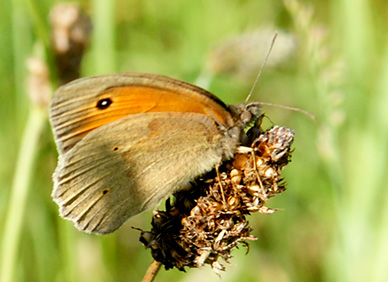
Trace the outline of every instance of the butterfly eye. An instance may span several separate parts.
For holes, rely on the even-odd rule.
[[[109,107],[112,103],[112,100],[109,98],[104,98],[106,99],[102,99],[98,101],[96,107],[99,109],[105,109]]]

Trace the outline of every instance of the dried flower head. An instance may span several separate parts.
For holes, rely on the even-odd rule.
[[[248,248],[248,240],[256,240],[255,236],[251,235],[252,229],[245,217],[254,211],[266,214],[272,213],[276,211],[265,206],[268,199],[285,190],[285,184],[281,176],[282,169],[289,163],[291,155],[291,146],[294,136],[294,131],[284,127],[275,126],[266,131],[260,130],[259,134],[251,143],[251,149],[235,155],[234,159],[226,162],[196,181],[191,189],[177,192],[174,196],[174,200],[168,199],[166,203],[166,211],[155,210],[153,215],[151,231],[142,231],[140,240],[146,247],[150,248],[154,259],[160,262],[168,269],[175,267],[183,271],[185,267],[200,267],[208,263],[218,275],[225,268],[219,261],[219,257],[227,262],[231,256],[231,250],[241,243]]]
[[[275,29],[269,28],[262,28],[241,34],[223,41],[213,48],[209,55],[206,67],[209,72],[214,74],[227,73],[236,75],[242,78],[249,78],[249,79],[257,73],[257,66],[261,64],[258,60],[258,58],[265,58],[265,54],[268,52],[268,48],[271,39],[275,33]],[[288,60],[295,52],[297,48],[297,43],[296,38],[293,34],[280,30],[278,30],[279,35],[277,38],[277,44],[276,48],[272,50],[271,59],[267,62],[266,67],[269,68],[282,64]]]
[[[53,49],[58,72],[58,76],[62,84],[73,80],[80,77],[80,64],[86,48],[89,45],[92,28],[91,20],[82,10],[78,4],[74,3],[57,3],[52,9],[50,15],[50,22],[52,26],[52,33],[51,33]]]
[[[37,56],[31,56],[27,61],[27,67],[29,72],[27,80],[27,88],[29,95],[30,100],[32,104],[42,108],[46,109],[49,103],[52,92],[49,75],[49,71],[46,62]]]

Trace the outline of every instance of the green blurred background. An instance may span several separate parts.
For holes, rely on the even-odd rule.
[[[385,0],[281,1],[218,0],[178,1],[127,0],[115,1],[91,0],[78,3],[91,16],[93,24],[92,40],[82,64],[82,76],[125,71],[141,71],[167,75],[192,83],[199,83],[229,104],[242,103],[249,92],[276,29],[280,32],[272,54],[251,99],[303,108],[315,114],[319,120],[315,122],[302,114],[275,108],[263,108],[273,122],[296,130],[293,159],[284,172],[288,185],[288,191],[269,201],[269,206],[282,209],[273,215],[252,214],[249,219],[259,240],[250,243],[250,251],[247,255],[244,248],[234,251],[231,261],[222,277],[223,281],[388,281],[388,152],[388,5]],[[44,59],[50,54],[48,16],[56,0],[2,0],[0,15],[0,278],[4,281],[140,281],[152,260],[150,253],[138,241],[139,233],[130,226],[149,229],[151,211],[132,218],[114,234],[105,236],[85,234],[76,230],[71,223],[60,218],[50,195],[52,187],[51,175],[56,165],[57,154],[47,118],[46,103],[31,104],[29,99],[27,61],[32,55]],[[187,269],[186,274],[177,270],[161,270],[155,281],[220,281],[207,265],[202,269]],[[53,79],[52,88],[58,87]]]

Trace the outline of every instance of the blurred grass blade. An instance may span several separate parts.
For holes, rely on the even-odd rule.
[[[116,71],[115,52],[115,48],[114,44],[115,40],[115,24],[114,15],[115,5],[115,1],[93,0],[91,4],[93,10],[91,14],[93,23],[92,47],[94,67],[93,71],[98,74],[101,73],[108,73]]]
[[[1,277],[2,282],[14,281],[14,273],[16,272],[17,256],[19,249],[18,247],[22,229],[22,224],[26,206],[26,202],[29,190],[32,172],[33,172],[35,156],[36,156],[39,138],[46,121],[46,113],[41,109],[37,107],[31,107],[19,151],[18,156],[17,164],[14,176],[9,205],[6,216],[5,226],[2,241],[2,253],[0,269]]]
[[[375,99],[373,105],[372,103],[371,111],[377,113],[376,118],[371,121],[375,133],[379,134],[377,138],[379,143],[376,149],[378,152],[378,158],[373,161],[377,162],[376,171],[378,182],[378,190],[381,194],[377,195],[383,199],[382,204],[382,209],[380,215],[376,232],[377,234],[372,254],[375,256],[376,261],[371,263],[373,271],[373,277],[371,280],[379,282],[388,281],[387,263],[388,259],[388,178],[386,171],[387,171],[388,161],[387,157],[388,151],[388,130],[387,126],[388,122],[388,114],[386,107],[388,104],[388,40],[385,47],[385,54],[382,60],[382,66],[384,66],[380,80],[380,86],[378,90],[378,99]],[[378,211],[374,210],[375,214]]]

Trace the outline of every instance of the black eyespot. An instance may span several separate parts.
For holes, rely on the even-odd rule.
[[[113,101],[109,98],[104,98],[106,99],[102,99],[98,101],[96,107],[99,109],[105,109],[109,107],[112,103]]]
[[[114,147],[113,150],[116,151],[120,148],[117,147]]]
[[[108,189],[106,189],[102,191],[103,196],[104,195],[108,193]]]

